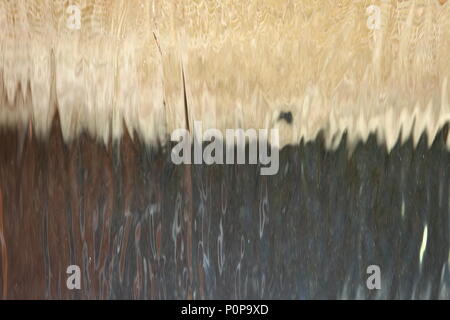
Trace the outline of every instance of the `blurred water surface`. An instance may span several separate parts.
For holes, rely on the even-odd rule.
[[[403,145],[397,144],[390,154],[371,135],[366,143],[359,143],[351,154],[348,150],[345,137],[336,151],[326,150],[321,135],[313,142],[283,148],[280,153],[280,170],[276,176],[260,176],[258,165],[173,165],[170,159],[170,148],[151,149],[127,136],[118,144],[105,146],[84,135],[69,144],[64,144],[57,120],[47,142],[39,141],[31,134],[22,139],[16,131],[5,130],[0,133],[0,186],[3,202],[0,209],[5,247],[1,247],[0,282],[4,298],[123,299],[212,299],[282,299],[450,298],[449,246],[450,180],[450,156],[445,147],[446,128],[438,134],[432,146],[428,149],[425,134],[415,149],[410,139]],[[81,267],[81,290],[67,290],[67,267],[74,264]],[[369,290],[366,286],[368,265],[379,265],[381,270],[381,290]]]

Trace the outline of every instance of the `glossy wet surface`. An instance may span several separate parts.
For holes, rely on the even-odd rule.
[[[444,146],[444,133],[439,133],[431,148],[427,147],[425,135],[415,150],[411,142],[396,146],[390,154],[371,137],[365,144],[359,144],[350,157],[344,140],[336,151],[326,151],[320,137],[313,142],[281,150],[279,174],[272,176],[261,176],[257,165],[173,165],[170,159],[170,150],[152,150],[126,136],[119,145],[105,147],[85,135],[68,145],[64,144],[56,123],[48,142],[39,141],[28,131],[23,139],[15,129],[0,132],[0,249],[0,292],[3,298],[62,298],[66,299],[123,298],[157,299],[262,298],[308,299],[313,298],[450,298],[449,242],[450,226],[450,155]],[[381,272],[381,290],[369,290],[366,286],[368,265],[379,265]],[[81,290],[69,290],[66,285],[68,265],[78,265],[81,270]]]

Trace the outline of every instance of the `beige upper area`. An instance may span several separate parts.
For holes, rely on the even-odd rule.
[[[173,129],[185,127],[184,90],[186,94],[189,123],[201,119],[204,128],[280,128],[281,145],[312,139],[323,129],[329,147],[335,146],[346,130],[351,142],[365,139],[373,131],[390,149],[397,141],[401,129],[403,140],[411,133],[416,141],[425,130],[431,138],[445,122],[450,121],[449,87],[450,65],[450,2],[443,0],[370,0],[183,0],[0,0],[0,126],[28,127],[30,123],[39,135],[44,137],[58,108],[64,137],[68,141],[85,129],[104,142],[119,138],[125,130],[140,136],[148,143],[165,142]],[[279,111],[292,111],[293,124],[277,121]]]

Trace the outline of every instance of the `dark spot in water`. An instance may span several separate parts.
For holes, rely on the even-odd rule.
[[[291,124],[293,120],[293,117],[291,112],[289,111],[287,112],[281,111],[279,117],[278,116],[278,121],[284,120],[289,124]]]

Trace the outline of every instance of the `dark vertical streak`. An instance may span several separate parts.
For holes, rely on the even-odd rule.
[[[185,80],[185,76],[184,67],[182,64],[182,72],[183,90],[183,94],[185,113],[186,127],[189,132],[191,132],[190,127],[189,115],[189,111],[187,99],[186,85]]]
[[[183,188],[185,200],[184,207],[184,220],[186,224],[186,244],[187,248],[186,253],[187,261],[187,265],[189,273],[188,290],[188,299],[192,299],[192,284],[193,280],[192,251],[193,242],[192,233],[193,209],[192,175],[192,168],[190,164],[184,166],[183,184]],[[191,132],[190,128],[189,113],[186,88],[184,67],[182,64],[183,95],[185,111],[186,127],[189,132]]]
[[[2,262],[2,297],[3,299],[7,299],[8,279],[8,269],[7,248],[5,238],[4,229],[3,218],[4,220],[3,209],[3,195],[1,185],[0,187],[0,243]]]
[[[193,206],[192,199],[193,199],[192,184],[192,172],[191,165],[185,165],[184,169],[183,182],[183,190],[185,199],[184,206],[184,220],[186,224],[186,241],[187,251],[186,249],[187,267],[189,272],[188,293],[188,299],[192,299],[192,284],[193,278],[192,255],[192,247],[193,243],[192,232]]]

